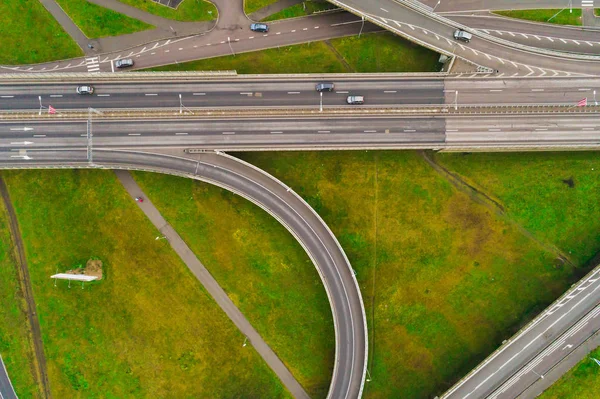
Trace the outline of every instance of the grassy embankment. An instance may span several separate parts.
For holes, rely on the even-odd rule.
[[[48,364],[48,371],[53,397],[61,398],[217,397],[289,397],[279,381],[250,345],[243,347],[244,338],[217,306],[164,240],[154,240],[158,233],[109,171],[21,171],[4,173],[17,212],[24,240]],[[84,290],[75,282],[69,290],[67,282],[59,281],[56,288],[48,276],[59,270],[65,270],[86,261],[91,256],[97,256],[104,261],[105,280],[87,285]]]
[[[269,5],[277,2],[279,0],[243,0],[244,2],[244,10],[246,14],[250,14],[260,9]]]
[[[592,358],[600,359],[600,347],[593,351],[581,361],[571,370],[563,376],[539,397],[539,399],[597,399],[600,395],[600,367]]]
[[[151,71],[225,70],[236,70],[239,74],[258,73],[336,73],[359,72],[426,72],[439,71],[438,54],[416,45],[390,33],[375,33],[363,35],[329,40],[329,45],[323,41],[239,54],[235,56],[225,56],[147,69]]]
[[[169,19],[180,21],[206,21],[216,19],[218,15],[218,12],[216,8],[211,2],[203,0],[185,0],[175,9],[158,4],[148,0],[119,0],[119,1],[155,15]]]
[[[464,155],[440,154],[436,157],[450,169],[458,173],[472,185],[498,199],[512,218],[542,241],[554,244],[570,257],[575,264],[585,264],[600,248],[600,168],[598,153],[588,152],[568,153],[474,154]]]
[[[277,221],[248,201],[214,186],[182,178],[146,173],[135,173],[136,179],[173,227],[177,230],[260,334],[284,362],[312,397],[325,397],[332,373],[334,350],[333,322],[326,295],[316,270],[298,243]]]
[[[367,386],[366,398],[404,397],[424,398],[438,394],[468,371],[524,323],[563,292],[578,276],[578,270],[557,264],[554,256],[519,231],[514,225],[455,189],[414,153],[372,152],[350,153],[311,153],[243,154],[243,158],[272,173],[298,192],[319,212],[340,240],[357,272],[369,316],[372,358],[370,368],[373,379]],[[597,234],[596,223],[588,220],[569,234],[578,237]],[[525,196],[521,201],[535,207],[539,200]],[[529,176],[535,173],[535,169],[521,168],[521,174]],[[592,196],[585,202],[593,207],[600,199]],[[569,202],[549,201],[547,207],[565,205]],[[590,179],[594,172],[582,170],[579,176]],[[600,163],[589,153],[587,158],[600,169]],[[491,170],[502,176],[504,170],[495,166]]]
[[[568,9],[564,9],[559,14],[560,9],[537,9],[535,10],[515,10],[495,11],[492,13],[507,17],[539,22],[544,22],[565,25],[574,25],[578,26],[582,25],[582,14],[581,9],[573,9],[571,14]]]
[[[36,1],[16,0],[0,0],[0,37],[2,37],[2,50],[0,54],[0,64],[12,65],[36,63],[75,57],[83,55],[82,51],[40,2]]]
[[[337,9],[338,7],[333,4],[328,2],[316,1],[307,1],[282,10],[263,19],[265,22],[284,19],[288,18],[292,18],[306,16],[313,14],[313,13],[328,10]]]
[[[20,286],[12,240],[7,212],[0,198],[0,327],[0,352],[13,386],[20,399],[33,398],[41,398],[41,391],[35,379],[33,342],[30,337],[30,329],[25,310],[26,306]]]
[[[373,380],[366,387],[367,398],[409,397],[425,398],[441,392],[469,370],[541,309],[561,294],[578,276],[578,270],[568,265],[558,265],[554,256],[535,241],[526,237],[511,223],[456,189],[413,152],[311,152],[305,153],[252,153],[241,156],[279,177],[305,198],[323,217],[340,240],[356,271],[366,303],[370,330],[370,369]],[[293,278],[298,273],[292,266],[306,263],[298,253],[301,249],[282,228],[276,228],[265,214],[237,197],[216,188],[171,177],[144,174],[136,176],[176,229],[183,235],[268,341],[280,337],[273,346],[304,384],[310,383],[324,393],[326,378],[309,377],[330,374],[330,366],[321,359],[302,359],[304,352],[332,345],[322,324],[328,311],[317,277]],[[311,331],[303,331],[303,325],[286,337],[270,330],[288,330],[287,318],[299,323],[311,314]],[[568,233],[579,237],[595,234],[594,225],[589,220]],[[295,333],[312,336],[307,347],[299,348]],[[311,311],[300,300],[290,280],[295,281]],[[524,175],[536,173],[537,169],[520,167]],[[494,166],[490,169],[502,175],[502,169]],[[299,354],[285,353],[295,346]],[[297,361],[305,368],[299,374]],[[581,179],[588,175],[587,171],[580,171]],[[306,281],[315,283],[312,287],[305,287]],[[566,199],[555,206],[567,205]],[[592,197],[589,204],[600,199]]]
[[[111,10],[83,0],[56,0],[63,9],[88,38],[99,38],[109,36],[115,36],[142,31],[153,28],[153,26]]]

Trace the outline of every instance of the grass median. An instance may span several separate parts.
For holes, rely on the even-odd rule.
[[[57,0],[58,3],[85,35],[90,38],[99,38],[109,36],[115,36],[143,31],[149,29],[154,28],[153,26],[111,10],[83,0]]]
[[[572,12],[565,8],[566,9],[546,9],[524,10],[517,10],[495,11],[492,13],[507,17],[532,21],[556,24],[582,26],[582,13],[581,9],[572,9]]]
[[[524,324],[555,299],[578,278],[579,269],[560,262],[540,244],[524,235],[517,227],[485,206],[473,201],[436,172],[415,152],[356,152],[246,153],[238,155],[278,177],[306,199],[330,226],[340,241],[357,273],[368,315],[370,344],[369,368],[372,379],[365,387],[366,398],[387,398],[394,397],[429,398],[439,394],[460,378]],[[595,206],[594,197],[584,204]],[[497,175],[504,171],[496,167]]]
[[[15,0],[0,0],[0,35],[2,39],[2,50],[0,54],[0,64],[12,65],[38,63],[75,57],[83,55],[83,52],[76,43],[62,28],[58,23],[39,1]]]
[[[120,185],[111,171],[17,171],[4,173],[15,206],[25,244],[31,278],[41,325],[52,394],[56,398],[78,398],[203,397],[220,398],[243,397],[290,397],[277,378],[250,345],[243,347],[244,337],[234,326],[164,240],[155,240],[157,232]],[[84,286],[74,283],[70,289],[66,281],[51,282],[50,275],[84,262],[93,255],[104,261],[104,280]]]
[[[262,20],[266,22],[270,21],[307,16],[316,13],[329,10],[337,9],[338,7],[333,4],[328,2],[318,1],[307,1],[300,3],[282,10],[267,17]]]
[[[147,0],[118,0],[121,2],[158,16],[169,19],[180,21],[207,21],[216,19],[218,16],[218,12],[216,8],[211,2],[203,0],[185,0],[175,9]]]
[[[593,359],[600,359],[600,347],[593,351],[581,361],[571,370],[564,375],[541,395],[540,394],[539,399],[597,399],[600,395],[600,365]]]
[[[135,177],[146,193],[159,208],[168,221],[188,244],[252,324],[313,398],[325,397],[333,371],[334,341],[333,321],[326,294],[316,269],[306,254],[290,233],[273,218],[256,206],[236,195],[211,185],[181,178],[147,173],[136,173]]]
[[[366,34],[360,37],[354,36],[264,50],[201,60],[152,68],[147,71],[195,71],[218,70],[235,70],[240,74],[260,73],[265,74],[290,73],[341,73],[364,72],[432,72],[439,71],[438,54],[387,32]]]
[[[249,15],[250,14],[262,8],[275,3],[279,0],[243,0],[244,6],[244,12]]]

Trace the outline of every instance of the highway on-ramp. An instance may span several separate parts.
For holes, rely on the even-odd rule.
[[[226,154],[209,153],[170,155],[163,155],[143,152],[101,150],[94,151],[93,165],[88,164],[85,150],[65,151],[32,151],[30,160],[12,158],[10,153],[0,153],[0,168],[81,168],[136,169],[176,175],[200,180],[217,185],[240,195],[258,205],[272,215],[292,233],[304,248],[319,272],[329,299],[333,315],[336,347],[334,369],[328,396],[333,399],[353,399],[361,396],[365,378],[367,353],[367,336],[365,312],[359,288],[351,266],[336,238],[316,212],[290,188],[261,170]]]

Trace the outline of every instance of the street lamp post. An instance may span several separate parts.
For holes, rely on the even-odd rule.
[[[544,379],[544,376],[540,374],[539,374],[534,370],[532,370],[532,372],[542,379]]]
[[[41,96],[38,96],[40,108],[39,111],[39,115],[41,115],[42,109],[43,107],[41,99]]]
[[[180,106],[180,112],[178,113],[182,114],[182,107],[183,109],[182,100],[182,96],[183,95],[179,94]]]
[[[359,32],[358,38],[360,38],[361,35],[364,27],[365,22],[365,18],[366,17],[362,16],[362,21],[361,28]]]
[[[229,46],[233,56],[235,56],[235,53],[231,45],[230,38],[230,37],[227,38]]]
[[[438,0],[438,1],[434,7],[432,11],[433,12],[435,12],[435,9],[440,5],[441,1],[442,0]]]
[[[598,104],[597,100],[596,99],[596,90],[594,90],[593,93],[595,106],[599,105]]]
[[[246,336],[244,341],[243,346],[244,347],[247,345],[248,337]]]

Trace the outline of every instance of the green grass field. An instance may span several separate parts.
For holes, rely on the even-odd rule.
[[[310,15],[316,12],[335,9],[338,7],[331,3],[318,1],[309,1],[304,2],[285,9],[269,16],[262,20],[267,22],[277,20],[291,18],[306,16]]]
[[[469,183],[500,200],[511,217],[542,241],[556,245],[577,264],[585,264],[600,248],[600,159],[597,152],[576,152],[572,153],[538,153],[478,154],[460,155],[443,153],[436,156],[447,167],[463,176]]]
[[[142,31],[153,28],[153,26],[111,10],[83,0],[56,0],[59,4],[86,36],[90,38],[99,38],[109,36],[115,36]]]
[[[82,51],[39,1],[15,0],[0,0],[0,35],[2,39],[2,50],[0,54],[0,64],[10,65],[38,63],[75,57],[83,55]],[[35,34],[24,34],[24,32],[35,32]]]
[[[243,348],[244,337],[217,306],[164,240],[155,241],[157,232],[109,171],[12,171],[4,174],[17,212],[24,240],[43,338],[52,393],[54,398],[176,398],[289,397],[279,381],[249,344]],[[56,287],[48,276],[85,262],[92,255],[104,261],[105,280],[82,287],[75,283],[69,289],[66,281],[59,281]]]
[[[593,351],[581,361],[571,370],[563,376],[539,397],[539,399],[597,399],[600,395],[600,366],[591,359],[593,358],[600,359],[600,347]]]
[[[208,1],[202,0],[185,0],[180,4],[176,10],[169,7],[158,4],[150,0],[118,0],[124,3],[153,14],[159,16],[169,19],[180,21],[206,21],[216,19],[218,16],[218,12],[215,6]]]
[[[559,295],[573,282],[576,272],[571,266],[556,267],[554,256],[523,235],[511,224],[497,217],[494,212],[474,202],[439,175],[414,152],[372,152],[245,153],[240,156],[277,176],[306,199],[332,228],[347,253],[359,280],[366,306],[370,331],[370,373],[372,377],[365,390],[366,398],[427,398],[439,394],[467,372],[514,332]]]
[[[146,173],[135,173],[136,179],[169,222],[184,239],[246,317],[292,372],[312,398],[325,397],[329,384],[333,367],[334,347],[334,337],[332,317],[325,291],[317,272],[303,249],[287,231],[271,216],[246,200],[214,186],[182,178]]]
[[[561,9],[538,9],[534,10],[517,10],[495,11],[493,13],[504,16],[514,18],[539,22],[546,22],[555,24],[570,25],[574,25],[578,26],[582,25],[582,14],[581,9],[572,9],[572,13],[567,9],[559,10]]]
[[[260,9],[269,5],[277,2],[279,0],[243,0],[244,2],[244,10],[246,14],[250,14]]]
[[[329,45],[325,42],[316,42],[239,54],[170,65],[148,69],[150,71],[228,70],[236,70],[239,74],[260,73],[266,74],[287,73],[337,73],[360,72],[428,72],[439,71],[438,54],[416,45],[390,33],[363,34],[360,39],[356,36],[329,40]]]
[[[19,284],[12,239],[8,219],[4,205],[0,199],[0,294],[0,352],[17,395],[22,399],[33,398],[41,398],[41,392],[35,380],[32,359],[34,358],[33,343],[30,338],[30,329],[25,311],[26,307]]]

